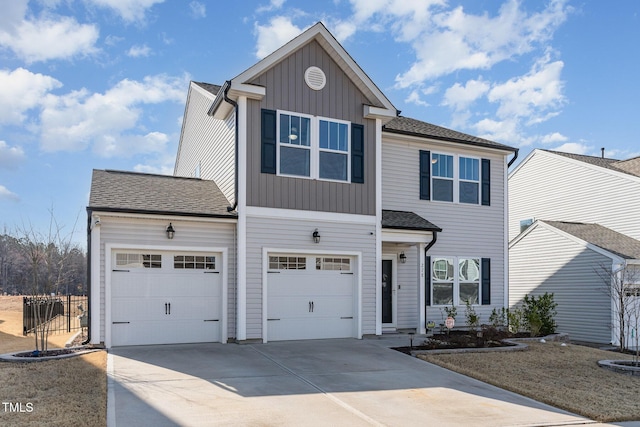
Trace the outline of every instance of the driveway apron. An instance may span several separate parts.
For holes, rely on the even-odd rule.
[[[112,349],[108,357],[108,426],[205,426],[209,425],[240,426],[367,426],[374,425],[397,426],[419,425],[440,426],[545,426],[589,424],[589,420],[455,373],[387,348],[376,340],[339,339],[335,340],[298,341],[246,345],[226,344],[205,344],[123,347]]]

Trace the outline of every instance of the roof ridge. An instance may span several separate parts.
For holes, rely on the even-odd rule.
[[[114,173],[126,175],[131,175],[146,176],[163,178],[178,179],[182,179],[198,181],[204,181],[203,179],[194,177],[188,177],[171,175],[154,173],[142,172],[131,171],[111,169],[93,169],[94,171],[110,173]]]

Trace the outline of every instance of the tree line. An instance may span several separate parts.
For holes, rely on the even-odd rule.
[[[48,232],[42,234],[29,227],[18,228],[13,234],[6,231],[0,235],[0,295],[87,295],[87,260],[85,252],[80,246],[72,241],[72,234],[64,235],[61,228],[53,222]]]

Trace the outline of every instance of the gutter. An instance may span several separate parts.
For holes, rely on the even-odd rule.
[[[514,152],[514,154],[513,158],[509,161],[507,165],[507,169],[513,164],[518,157],[519,151],[519,150],[517,147]]]
[[[227,207],[227,211],[231,212],[237,209],[238,203],[238,182],[239,178],[238,176],[239,146],[238,131],[239,127],[238,122],[238,104],[234,101],[228,97],[228,92],[231,87],[231,81],[227,80],[221,89],[223,92],[223,99],[228,103],[234,107],[235,115],[235,136],[234,134],[235,142],[235,153],[234,181],[235,179],[234,187],[235,199],[233,205]]]
[[[435,231],[432,231],[432,239],[427,245],[424,250],[425,260],[426,260],[427,253],[430,248],[431,248],[436,244],[437,240],[437,235],[438,231],[433,230]],[[425,330],[428,330],[427,323],[428,323],[428,319],[426,315],[426,299],[425,301]],[[431,279],[426,277],[426,270],[425,272],[425,280],[429,280]],[[427,297],[425,292],[425,298]]]
[[[87,209],[88,214],[87,225],[87,256],[86,260],[87,264],[87,297],[88,305],[87,310],[88,314],[87,319],[87,339],[80,344],[85,345],[90,344],[91,336],[91,317],[92,313],[91,306],[91,227],[92,213],[91,209]]]

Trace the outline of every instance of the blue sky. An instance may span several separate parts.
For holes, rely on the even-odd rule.
[[[50,209],[68,232],[77,220],[77,242],[84,243],[87,205],[92,168],[172,174],[189,80],[222,84],[318,21],[322,21],[403,115],[519,147],[521,159],[535,147],[595,155],[605,146],[607,156],[621,159],[640,155],[638,104],[640,97],[640,44],[639,1],[629,0],[610,2],[566,0],[450,0],[342,0],[309,2],[301,0],[194,1],[179,0],[0,0],[0,225],[9,231],[26,224],[43,231],[47,227]]]

